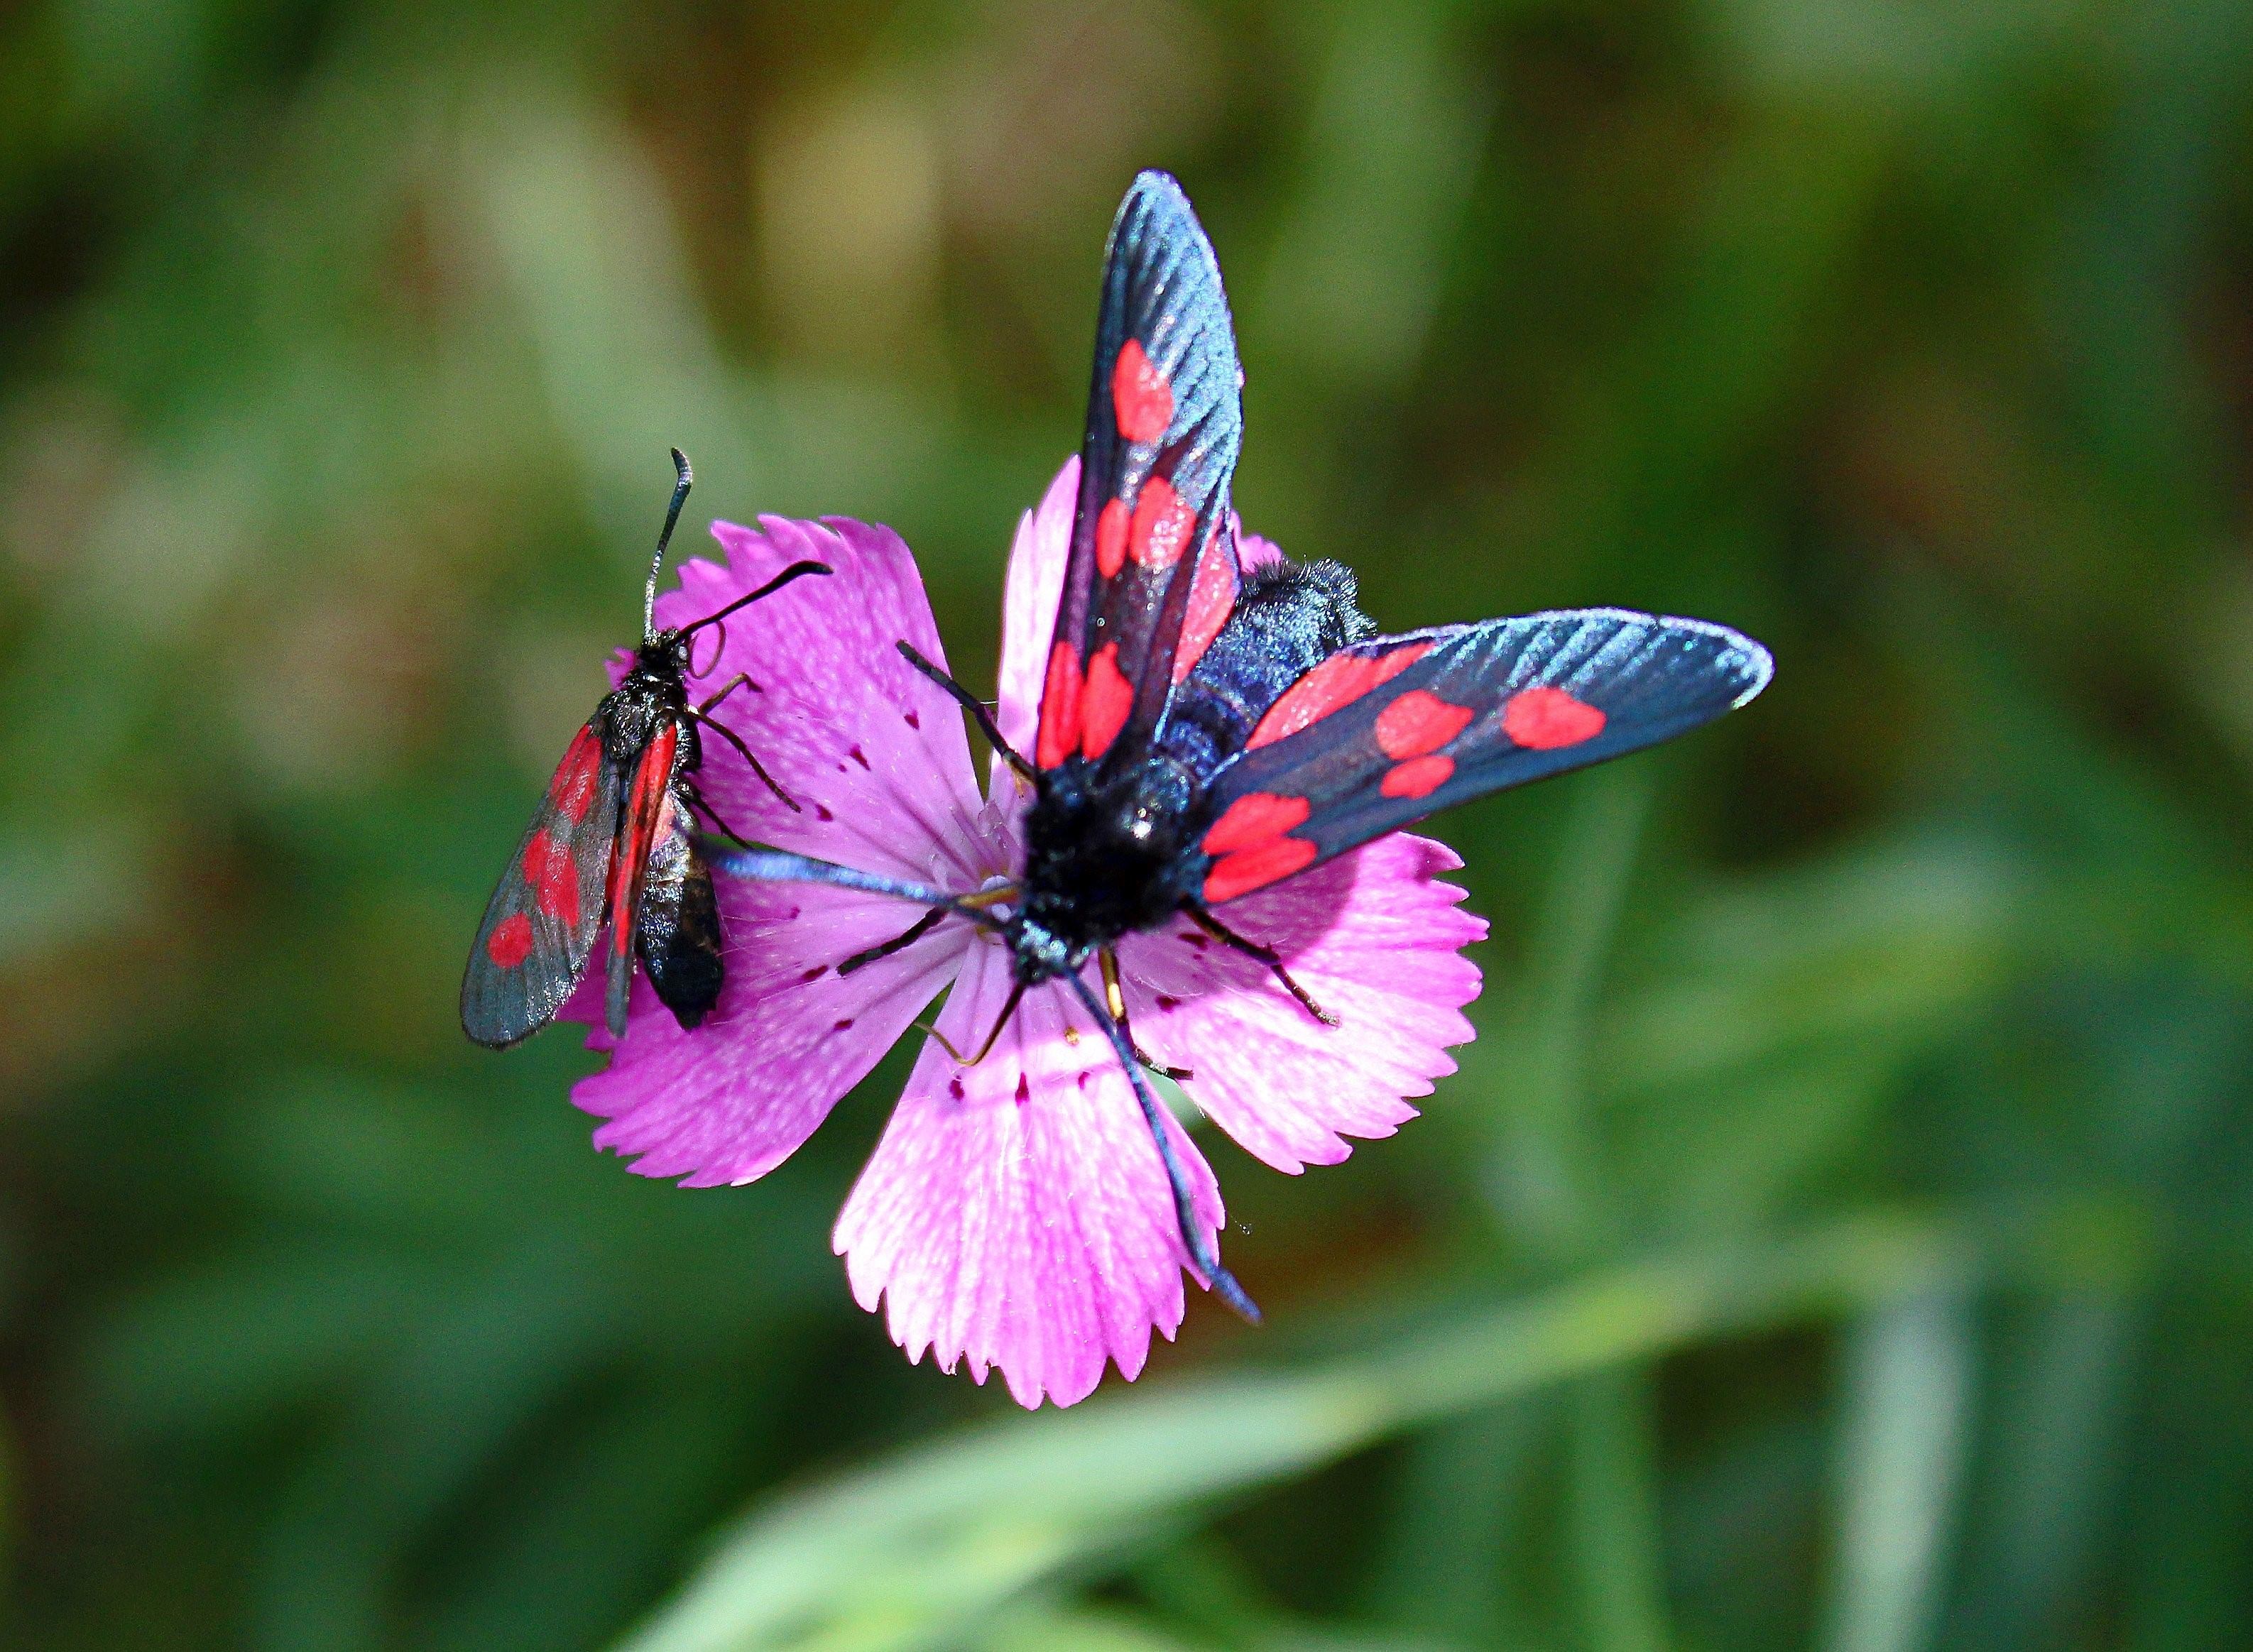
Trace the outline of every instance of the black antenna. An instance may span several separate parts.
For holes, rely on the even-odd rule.
[[[678,448],[669,450],[676,469],[677,482],[657,545],[645,590],[644,638],[645,644],[654,641],[653,609],[658,583],[669,541],[694,481],[689,460]]]

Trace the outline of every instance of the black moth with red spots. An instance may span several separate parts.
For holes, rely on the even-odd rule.
[[[644,632],[631,670],[573,740],[489,904],[464,975],[460,1017],[468,1037],[491,1048],[513,1046],[548,1022],[583,978],[606,917],[610,929],[605,1017],[612,1034],[623,1035],[636,955],[658,995],[685,1028],[694,1028],[715,1003],[723,981],[720,922],[709,871],[695,843],[694,809],[725,830],[694,785],[701,758],[699,726],[712,728],[736,746],[758,777],[796,808],[729,729],[707,716],[712,707],[748,680],[740,676],[693,706],[687,687],[694,633],[801,575],[830,571],[817,561],[797,562],[753,593],[686,627],[657,631],[653,618],[656,581],[692,479],[687,460],[674,450],[677,479],[645,589]]]
[[[1264,956],[1256,937],[1238,937],[1209,911],[1455,803],[1650,744],[1707,721],[1759,694],[1772,669],[1765,649],[1721,625],[1610,610],[1551,613],[1382,637],[1357,607],[1354,576],[1336,562],[1246,564],[1239,554],[1228,498],[1241,441],[1240,368],[1215,254],[1178,185],[1164,173],[1142,173],[1121,205],[1108,246],[1073,538],[1046,673],[1033,762],[1015,759],[1034,786],[1021,896],[1004,925],[1018,980],[1027,986],[1075,971],[1121,937],[1186,912],[1218,938]],[[1322,1013],[1276,964],[1278,978],[1312,1014]]]

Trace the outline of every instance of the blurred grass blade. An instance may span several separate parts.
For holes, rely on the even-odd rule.
[[[1672,1639],[1667,1628],[1656,1494],[1650,1387],[1644,1372],[1607,1371],[1574,1384],[1567,1412],[1570,1534],[1575,1564],[1573,1581],[1581,1628],[1580,1643],[1590,1652],[1665,1652]]]
[[[1399,1480],[1398,1503],[1385,1528],[1368,1601],[1374,1615],[1391,1624],[1482,1648],[1510,1644],[1523,1609],[1508,1587],[1503,1562],[1526,1518],[1527,1495],[1551,1422],[1551,1407],[1537,1399],[1475,1412],[1428,1429],[1407,1447]]]
[[[1035,1414],[981,1428],[785,1499],[750,1519],[670,1609],[628,1644],[634,1652],[745,1652],[753,1648],[863,1652],[937,1645],[1029,1587],[1134,1539],[1159,1518],[1322,1466],[1407,1428],[1707,1338],[1845,1308],[1857,1312],[1929,1286],[1954,1257],[1948,1236],[1923,1221],[1879,1216],[1843,1223],[1794,1240],[1622,1266],[1392,1341],[1371,1353],[1293,1374],[1235,1376],[1122,1396],[1062,1415]]]
[[[730,501],[755,500],[763,471],[750,410],[722,359],[686,264],[662,180],[568,87],[524,88],[494,119],[506,138],[483,146],[477,198],[523,303],[554,417],[589,487],[591,514],[622,547],[646,540],[667,474],[666,447],[680,445]],[[688,534],[681,554],[702,554],[698,534]]]
[[[1503,1145],[1490,1181],[1498,1203],[1516,1230],[1536,1237],[1552,1254],[1572,1255],[1607,1226],[1598,1202],[1601,1189],[1585,1136],[1587,1104],[1582,1057],[1602,969],[1612,946],[1650,806],[1654,783],[1650,765],[1625,765],[1580,777],[1544,903],[1527,969],[1512,1009],[1512,1025],[1487,1049],[1486,1061],[1506,1050],[1508,1064],[1491,1077],[1509,1103]]]
[[[1471,74],[1451,43],[1461,10],[1449,0],[1351,0],[1318,13],[1333,26],[1308,133],[1309,155],[1257,315],[1293,318],[1273,341],[1315,384],[1335,394],[1365,394],[1371,385],[1391,387],[1414,366],[1436,304],[1448,245],[1460,221],[1486,136],[1491,100],[1482,76]]]
[[[1974,1365],[1971,1303],[1960,1291],[1931,1292],[1886,1306],[1857,1328],[1849,1343],[1833,1595],[1825,1643],[1828,1652],[1913,1652],[1927,1641],[1962,1471]]]

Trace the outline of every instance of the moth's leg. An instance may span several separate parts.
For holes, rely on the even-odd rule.
[[[1062,977],[1106,1035],[1125,1070],[1163,1165],[1174,1200],[1179,1232],[1194,1265],[1217,1294],[1248,1321],[1259,1323],[1260,1312],[1236,1278],[1224,1268],[1203,1234],[1189,1177],[1175,1150],[1161,1105],[1144,1079],[1129,1038],[1080,975],[1074,971]]]
[[[901,654],[914,667],[956,700],[970,714],[984,738],[1022,778],[1031,784],[1036,778],[1036,770],[1002,736],[988,708],[939,667],[924,658],[910,645],[903,640],[896,645]]]
[[[973,1056],[965,1056],[954,1048],[950,1040],[933,1025],[917,1021],[911,1024],[931,1035],[959,1065],[970,1068],[980,1064],[993,1050],[1001,1034],[1016,1012],[1025,990],[1023,982],[1013,982],[1012,988],[992,1028]]]
[[[738,687],[748,685],[757,690],[758,687],[747,673],[739,672],[718,690],[698,703],[695,709],[699,716],[707,714]]]
[[[1150,1070],[1162,1075],[1179,1084],[1194,1078],[1194,1070],[1173,1067],[1161,1063],[1142,1049],[1133,1038],[1123,994],[1115,950],[1105,946],[1099,954],[1107,1007],[1133,1049],[1135,1059]]]
[[[701,708],[689,707],[685,714],[696,722],[718,733],[736,749],[761,781],[773,792],[776,797],[794,812],[802,812],[800,805],[769,773],[738,735],[724,724],[707,715]]]
[[[994,905],[1015,899],[1021,892],[1019,886],[1011,884],[954,898],[950,904],[936,907],[900,935],[847,958],[837,967],[841,976],[907,947],[931,930],[941,918],[952,912],[975,917]]]
[[[1190,903],[1183,908],[1194,922],[1217,939],[1267,967],[1281,985],[1307,1012],[1325,1025],[1335,1028],[1342,1025],[1338,1019],[1322,1007],[1290,974],[1276,951],[1236,933],[1201,905]]]
[[[684,780],[684,786],[690,802],[725,835],[739,844],[749,846],[751,840],[731,826],[693,782]]]
[[[903,950],[926,934],[953,909],[939,906],[931,910],[900,934],[887,941],[852,955],[837,965],[837,973],[842,976]]]

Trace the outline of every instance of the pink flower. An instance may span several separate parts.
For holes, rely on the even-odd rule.
[[[964,1067],[928,1037],[886,1132],[843,1209],[834,1237],[863,1307],[885,1300],[890,1335],[910,1355],[983,1378],[997,1366],[1020,1404],[1073,1404],[1094,1389],[1108,1360],[1131,1380],[1143,1367],[1153,1327],[1171,1337],[1183,1315],[1187,1253],[1165,1169],[1124,1070],[1064,980],[1033,988],[986,1060]],[[715,524],[728,564],[691,561],[657,610],[660,625],[708,613],[793,560],[813,557],[834,571],[735,620],[706,677],[747,673],[757,687],[724,702],[726,720],[804,809],[785,809],[723,742],[705,742],[702,787],[734,830],[776,847],[959,895],[1009,879],[1020,864],[1021,784],[998,758],[981,796],[960,711],[896,651],[903,639],[942,666],[945,659],[911,554],[890,530],[835,518],[815,523],[764,518],[759,530]],[[1230,925],[1281,951],[1295,976],[1342,1023],[1319,1025],[1255,962],[1214,944],[1185,919],[1120,944],[1124,991],[1136,1038],[1158,1062],[1192,1071],[1181,1088],[1250,1153],[1286,1173],[1345,1159],[1352,1139],[1389,1136],[1454,1063],[1445,1049],[1474,1035],[1461,1010],[1478,992],[1479,972],[1459,951],[1486,932],[1440,876],[1461,864],[1444,845],[1400,833],[1227,907]],[[715,1014],[685,1033],[638,979],[627,1038],[590,1035],[611,1061],[574,1089],[575,1103],[603,1119],[595,1144],[631,1156],[636,1172],[702,1186],[749,1182],[787,1158],[943,989],[952,988],[936,1026],[959,1050],[973,1048],[992,1028],[1012,982],[1008,952],[989,933],[949,917],[900,951],[840,978],[839,962],[899,934],[921,914],[891,897],[808,883],[762,883],[720,876],[728,979]],[[1008,569],[997,721],[1006,739],[1029,750],[1071,530],[1078,461],[1071,460],[1019,527]],[[1185,1131],[1168,1120],[1210,1249],[1224,1213],[1216,1181]],[[1246,557],[1276,554],[1247,538]]]

